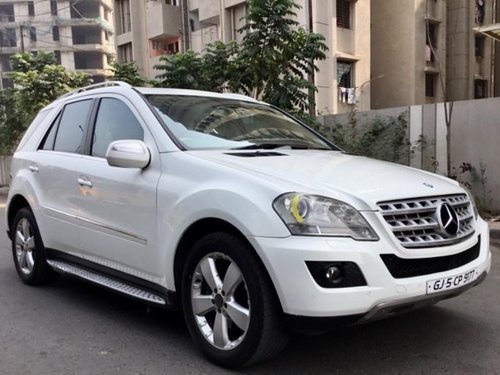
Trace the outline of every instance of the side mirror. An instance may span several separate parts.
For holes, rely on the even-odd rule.
[[[146,145],[141,140],[119,140],[117,141],[111,142],[106,153],[106,157],[107,161],[110,166],[125,168],[138,168],[143,169],[149,165],[151,158],[150,152]]]

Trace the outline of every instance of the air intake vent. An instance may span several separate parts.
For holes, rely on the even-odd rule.
[[[262,157],[281,156],[288,156],[288,155],[276,152],[271,152],[263,151],[265,152],[259,151],[255,152],[250,152],[230,153],[226,153],[224,154],[233,156],[242,157]]]

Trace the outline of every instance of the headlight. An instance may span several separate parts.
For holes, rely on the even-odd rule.
[[[288,193],[279,197],[274,201],[273,206],[275,210],[289,229],[292,234],[297,235],[308,235],[327,236],[350,237],[357,240],[378,240],[378,237],[360,213],[355,209],[349,205],[340,201],[326,197],[296,193]]]
[[[470,189],[463,185],[460,186],[466,191],[466,192],[470,200],[473,210],[474,215],[474,219],[477,220],[479,215],[477,207],[475,203],[474,196],[471,191]]]

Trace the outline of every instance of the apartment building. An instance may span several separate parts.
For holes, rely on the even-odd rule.
[[[7,87],[12,86],[7,74],[11,71],[10,58],[13,54],[24,51],[29,52],[41,51],[54,52],[59,62],[69,71],[84,72],[90,74],[96,82],[104,81],[111,73],[109,69],[109,61],[115,57],[114,34],[114,29],[112,16],[113,6],[112,0],[35,0],[31,1],[21,0],[0,1],[0,63],[1,87]]]
[[[319,72],[315,74],[314,81],[319,90],[316,96],[316,112],[320,114],[328,114],[348,112],[355,108],[362,110],[370,109],[370,0],[357,1],[349,0],[295,0],[301,9],[295,10],[300,26],[325,36],[328,49],[326,60],[318,62]],[[189,0],[189,9],[190,31],[189,36],[191,48],[196,52],[202,52],[206,44],[219,40],[226,42],[233,40],[241,42],[243,35],[237,31],[244,25],[248,8],[245,0]]]
[[[499,64],[495,64],[500,48],[496,48],[497,42],[486,33],[479,32],[482,30],[491,30],[497,19],[497,13],[500,9],[497,9],[497,0],[455,0],[448,1],[447,8],[448,12],[447,49],[447,100],[479,99],[499,95],[498,88],[495,94],[495,72],[500,80]]]
[[[187,20],[183,19],[187,15],[186,0],[114,0],[116,34],[117,56],[119,62],[135,61],[139,67],[140,73],[152,78],[158,73],[153,69],[155,65],[159,63],[160,56],[180,52],[188,49],[189,45],[183,45],[183,35],[187,35]]]
[[[154,65],[158,63],[160,56],[190,49],[202,54],[208,43],[220,40],[226,42],[233,40],[240,42],[244,36],[237,31],[244,25],[248,8],[246,0],[115,0],[116,41],[119,61],[136,61],[142,73],[150,77],[155,77]],[[370,0],[296,0],[301,7],[297,12],[297,19],[302,27],[324,35],[329,49],[326,60],[318,63],[320,70],[314,78],[319,91],[316,96],[316,112],[323,114],[347,112],[355,107],[361,110],[370,109]]]
[[[371,35],[371,65],[372,76],[381,78],[372,82],[372,108],[382,108],[440,102],[444,99],[444,85],[446,81],[446,31],[447,21],[445,0],[378,0],[371,3],[371,11],[372,20]]]
[[[372,108],[381,108],[432,103],[454,100],[478,99],[499,95],[495,91],[495,73],[500,74],[497,55],[496,42],[479,31],[480,26],[496,23],[497,0],[378,0],[371,5],[372,24],[371,31],[372,36],[371,61],[372,77],[383,77],[372,84]]]

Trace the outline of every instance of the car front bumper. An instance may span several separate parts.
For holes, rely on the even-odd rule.
[[[436,302],[442,299],[452,297],[481,282],[490,270],[491,264],[491,253],[489,247],[489,229],[487,223],[479,218],[476,224],[476,233],[465,241],[451,246],[421,249],[405,249],[391,235],[383,235],[377,242],[363,242],[345,238],[310,237],[292,236],[285,238],[272,238],[252,237],[248,239],[260,255],[272,279],[284,312],[289,315],[304,317],[328,317],[357,316],[362,320],[372,320],[404,310]],[[382,259],[381,254],[393,254],[403,259],[429,259],[463,253],[477,245],[479,240],[479,255],[473,260],[463,265],[446,271],[406,278],[394,278]],[[309,261],[332,262],[352,262],[358,265],[362,272],[367,285],[363,286],[336,288],[326,288],[319,286],[306,265]],[[457,288],[434,294],[427,294],[427,281],[458,275],[476,269],[477,276],[473,282]]]

